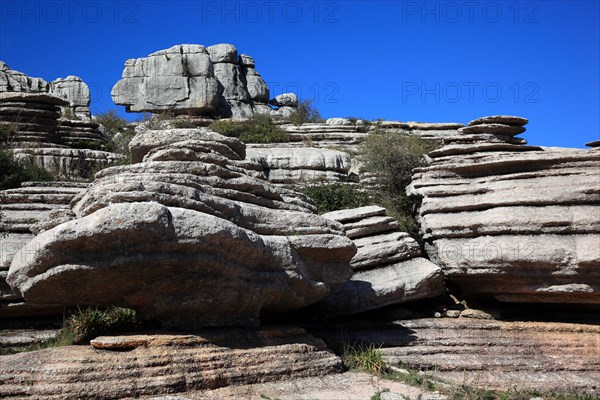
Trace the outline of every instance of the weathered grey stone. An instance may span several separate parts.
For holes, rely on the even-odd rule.
[[[114,304],[136,309],[143,318],[161,320],[165,325],[183,328],[206,326],[256,324],[261,314],[286,311],[317,302],[346,281],[352,273],[348,263],[357,250],[338,223],[319,217],[300,205],[286,203],[276,189],[262,180],[250,177],[236,164],[243,156],[243,144],[237,140],[201,130],[173,130],[156,136],[158,144],[143,146],[144,139],[134,140],[132,148],[137,148],[136,156],[144,162],[99,171],[96,182],[72,201],[72,210],[76,218],[43,232],[15,257],[7,278],[10,285],[32,303],[65,305]],[[107,289],[103,283],[107,278],[115,282]]]
[[[500,115],[495,116],[489,116],[480,118],[470,121],[468,125],[470,126],[486,124],[501,124],[517,126],[525,126],[529,121],[525,118],[516,116]]]
[[[494,150],[499,144],[475,144],[467,151],[468,146],[447,146],[434,152],[431,166],[415,169],[409,193],[424,196],[419,210],[422,235],[426,243],[425,248],[431,260],[441,266],[447,279],[459,289],[461,295],[467,297],[492,298],[508,302],[579,303],[598,305],[600,278],[596,272],[600,266],[600,249],[592,243],[600,241],[600,190],[597,184],[600,165],[600,153],[596,150],[541,148],[503,144],[502,149]]]
[[[480,123],[482,124],[472,125],[464,128],[460,128],[458,131],[462,134],[476,134],[480,133],[499,134],[514,136],[519,134],[525,132],[526,129],[524,127],[516,125],[509,125],[497,123]]]
[[[288,119],[298,110],[294,107],[293,107],[284,106],[280,107],[276,110],[272,110],[271,112],[271,116],[276,119],[290,120]]]
[[[0,92],[47,92],[49,86],[47,82],[40,78],[33,78],[19,71],[11,70],[6,63],[0,60]]]
[[[269,102],[269,89],[262,77],[259,75],[256,74],[252,75],[246,75],[247,88],[249,95],[251,99],[257,102],[264,103],[267,107],[269,106],[265,104]]]
[[[89,107],[91,101],[89,88],[86,83],[81,80],[81,78],[74,76],[69,76],[66,78],[59,78],[51,82],[49,86],[49,92],[59,97],[66,99],[69,103],[68,107],[62,107],[62,114],[71,116],[71,119],[78,119],[84,121],[91,122],[91,115]]]
[[[253,68],[255,67],[255,63],[254,59],[250,56],[246,54],[241,54],[239,57],[239,65],[243,67]]]
[[[237,49],[234,45],[228,44],[218,44],[210,46],[206,48],[210,54],[210,58],[213,63],[229,63],[238,64],[238,58]]]
[[[364,207],[355,208],[351,209],[339,210],[326,213],[322,215],[323,217],[343,223],[360,220],[368,217],[381,216],[385,216],[386,212],[385,208],[378,206],[366,206]]]
[[[460,123],[446,122],[439,123],[435,123],[419,122],[411,121],[407,123],[407,124],[410,129],[417,130],[457,130],[461,128],[465,127],[465,125]]]
[[[440,268],[428,260],[421,258],[414,258],[403,262],[372,270],[355,273],[351,280],[317,305],[328,315],[333,316],[351,314],[372,310],[394,304],[404,303],[440,295],[445,292],[444,279]]]
[[[274,147],[255,147],[253,146],[246,149],[246,153],[248,158],[260,163],[267,169],[288,169],[292,170],[297,169],[327,170],[339,172],[347,172],[350,168],[350,157],[347,153],[335,150],[328,149],[304,148]]]
[[[352,125],[351,121],[345,118],[330,118],[326,120],[326,125]]]
[[[370,235],[377,233],[386,232],[398,229],[398,223],[394,218],[385,216],[376,216],[372,217],[369,217],[356,222],[352,222],[344,224],[347,236],[351,238],[355,238],[363,236]]]
[[[298,106],[298,98],[296,94],[292,93],[284,93],[277,96],[269,102],[269,104],[280,107],[290,107],[294,108]]]

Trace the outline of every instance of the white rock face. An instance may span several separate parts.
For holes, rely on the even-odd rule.
[[[203,326],[256,325],[260,315],[296,309],[317,302],[347,281],[351,274],[349,262],[357,250],[338,223],[322,218],[298,203],[288,203],[272,185],[245,173],[252,163],[244,159],[244,144],[202,128],[141,133],[131,144],[137,164],[105,169],[99,172],[94,183],[72,201],[73,220],[62,223],[41,233],[13,259],[7,281],[16,292],[33,304],[86,305],[114,304],[136,309],[146,319],[160,320],[165,326],[192,329]]]
[[[253,146],[247,147],[247,157],[263,166],[269,180],[274,183],[293,183],[308,182],[317,179],[324,179],[328,181],[337,181],[346,178],[351,165],[350,156],[346,153],[340,151],[328,149],[307,148],[273,147]]]
[[[423,196],[420,212],[421,228],[427,252],[432,261],[441,266],[448,280],[459,287],[463,296],[494,298],[502,301],[599,304],[600,279],[597,273],[600,268],[600,242],[600,190],[598,186],[598,172],[600,168],[600,150],[594,149],[588,150],[545,148],[507,144],[488,143],[469,145],[448,145],[429,154],[433,161],[430,166],[416,169],[408,192]],[[521,124],[527,121],[519,117],[496,116],[482,119],[471,127],[510,122]]]
[[[345,125],[352,125],[352,122],[351,124],[350,120],[343,118],[330,118],[326,120],[326,125],[332,125],[336,126],[340,125],[344,126]]]
[[[280,107],[297,107],[298,105],[298,98],[296,94],[292,93],[284,93],[277,96],[269,102],[273,105]]]
[[[69,102],[69,107],[62,107],[62,114],[67,115],[71,114],[77,119],[88,122],[91,122],[91,113],[89,107],[91,100],[88,85],[78,77],[74,76],[69,76],[66,78],[59,78],[51,82],[49,88],[50,93],[63,98]]]

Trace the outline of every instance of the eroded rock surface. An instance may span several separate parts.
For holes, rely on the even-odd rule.
[[[0,397],[59,399],[79,399],[83,393],[89,398],[116,399],[155,395],[165,395],[197,390],[206,390],[232,385],[250,384],[325,375],[341,371],[342,367],[340,358],[327,350],[324,343],[301,329],[283,328],[259,330],[214,330],[188,335],[158,334],[145,335],[145,346],[128,347],[129,351],[100,350],[89,346],[71,346],[5,356],[0,364]],[[123,336],[116,338],[100,338],[96,341],[129,342],[130,338]]]
[[[256,112],[272,113],[268,104],[269,98],[269,90],[265,82],[255,68],[255,63],[251,56],[243,54],[239,57],[237,48],[230,44],[219,44],[207,47],[193,44],[183,44],[152,53],[148,57],[127,60],[121,79],[112,89],[112,97],[115,104],[125,105],[130,112],[147,111],[157,113],[171,112],[177,114],[193,114],[219,117],[248,118]]]
[[[430,153],[433,162],[430,166],[416,169],[409,192],[423,197],[420,213],[421,228],[427,252],[432,261],[441,266],[448,280],[459,289],[463,296],[488,297],[511,302],[581,303],[600,305],[600,208],[600,188],[598,184],[598,172],[600,168],[600,150],[544,148],[509,144],[481,143],[464,145],[452,144]]]
[[[141,146],[142,138],[134,140],[132,146],[143,162],[126,166],[109,168],[97,173],[95,182],[73,200],[72,210],[76,219],[41,233],[14,259],[7,278],[10,285],[32,303],[69,305],[88,304],[113,304],[136,309],[143,318],[161,320],[165,325],[183,328],[206,326],[257,324],[260,313],[282,312],[315,303],[348,280],[351,273],[349,262],[355,253],[355,247],[345,235],[340,224],[321,217],[300,205],[285,202],[277,190],[265,181],[248,175],[243,144],[235,139],[222,137],[206,129],[171,130],[162,137],[171,137],[173,143],[155,142],[154,146]]]
[[[330,316],[347,315],[381,308],[389,305],[405,303],[417,300],[435,297],[445,292],[444,278],[439,267],[421,256],[420,245],[406,233],[399,231],[397,222],[392,218],[386,216],[386,209],[375,205],[353,209],[336,211],[324,214],[323,216],[342,223],[347,234],[353,241],[357,248],[357,253],[350,262],[354,273],[350,281],[315,306],[320,312]]]

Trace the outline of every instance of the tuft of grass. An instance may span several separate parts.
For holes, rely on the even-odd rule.
[[[234,137],[245,143],[277,143],[288,142],[289,138],[287,133],[277,125],[273,121],[269,115],[259,113],[244,121],[226,120],[217,120],[210,125],[210,129],[225,136]]]
[[[352,369],[371,373],[377,375],[381,375],[388,372],[388,365],[384,362],[382,353],[380,347],[376,347],[373,343],[367,345],[363,344],[352,346],[346,343],[344,346],[343,354],[342,358],[346,366]]]
[[[324,213],[343,209],[356,208],[372,204],[372,200],[368,194],[356,188],[355,186],[341,183],[336,183],[332,184],[312,184],[300,190],[305,194],[311,198],[317,207],[319,213]]]
[[[313,101],[309,99],[299,101],[298,108],[290,115],[289,119],[290,123],[298,126],[304,123],[314,123],[325,122],[321,115],[319,111],[313,106]]]

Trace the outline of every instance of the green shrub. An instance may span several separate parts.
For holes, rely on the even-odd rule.
[[[313,106],[313,102],[309,99],[299,101],[298,108],[291,115],[289,119],[291,123],[298,126],[304,123],[315,123],[324,122],[324,120],[321,116],[319,111]]]
[[[217,120],[210,125],[210,129],[225,136],[234,137],[239,139],[245,143],[278,143],[290,141],[288,135],[285,131],[275,124],[269,115],[263,114],[255,114],[250,118],[244,121],[226,120]]]
[[[78,309],[78,311],[69,317],[63,329],[67,331],[68,335],[72,337],[74,343],[84,343],[98,336],[121,333],[130,330],[134,329],[140,325],[134,310],[112,306],[104,310],[95,307],[91,307],[84,309]]]
[[[372,204],[370,196],[366,193],[361,191],[352,185],[339,183],[333,184],[314,184],[306,187],[301,191],[311,198],[317,207],[318,213],[324,213],[344,209],[360,207]]]
[[[343,360],[348,368],[368,372],[378,375],[380,375],[388,371],[388,365],[384,362],[382,353],[380,347],[376,347],[374,344],[351,346],[345,343],[344,347]]]
[[[117,111],[111,110],[107,111],[107,112],[95,115],[95,121],[103,126],[106,130],[108,134],[112,137],[118,133],[126,130],[129,123],[127,120],[117,115]]]
[[[16,160],[10,150],[4,148],[0,148],[0,190],[2,190],[21,187],[20,186],[22,182],[31,181],[49,181],[57,179],[52,174],[43,168],[29,162]]]
[[[413,169],[426,164],[424,155],[436,148],[436,144],[424,140],[417,136],[398,133],[388,133],[376,130],[361,143],[359,159],[362,163],[361,172],[371,173],[375,179],[374,196],[375,201],[382,206],[387,208],[390,215],[398,220],[403,230],[412,234],[418,234],[418,224],[415,217],[419,199],[406,194],[406,188],[411,182]]]

